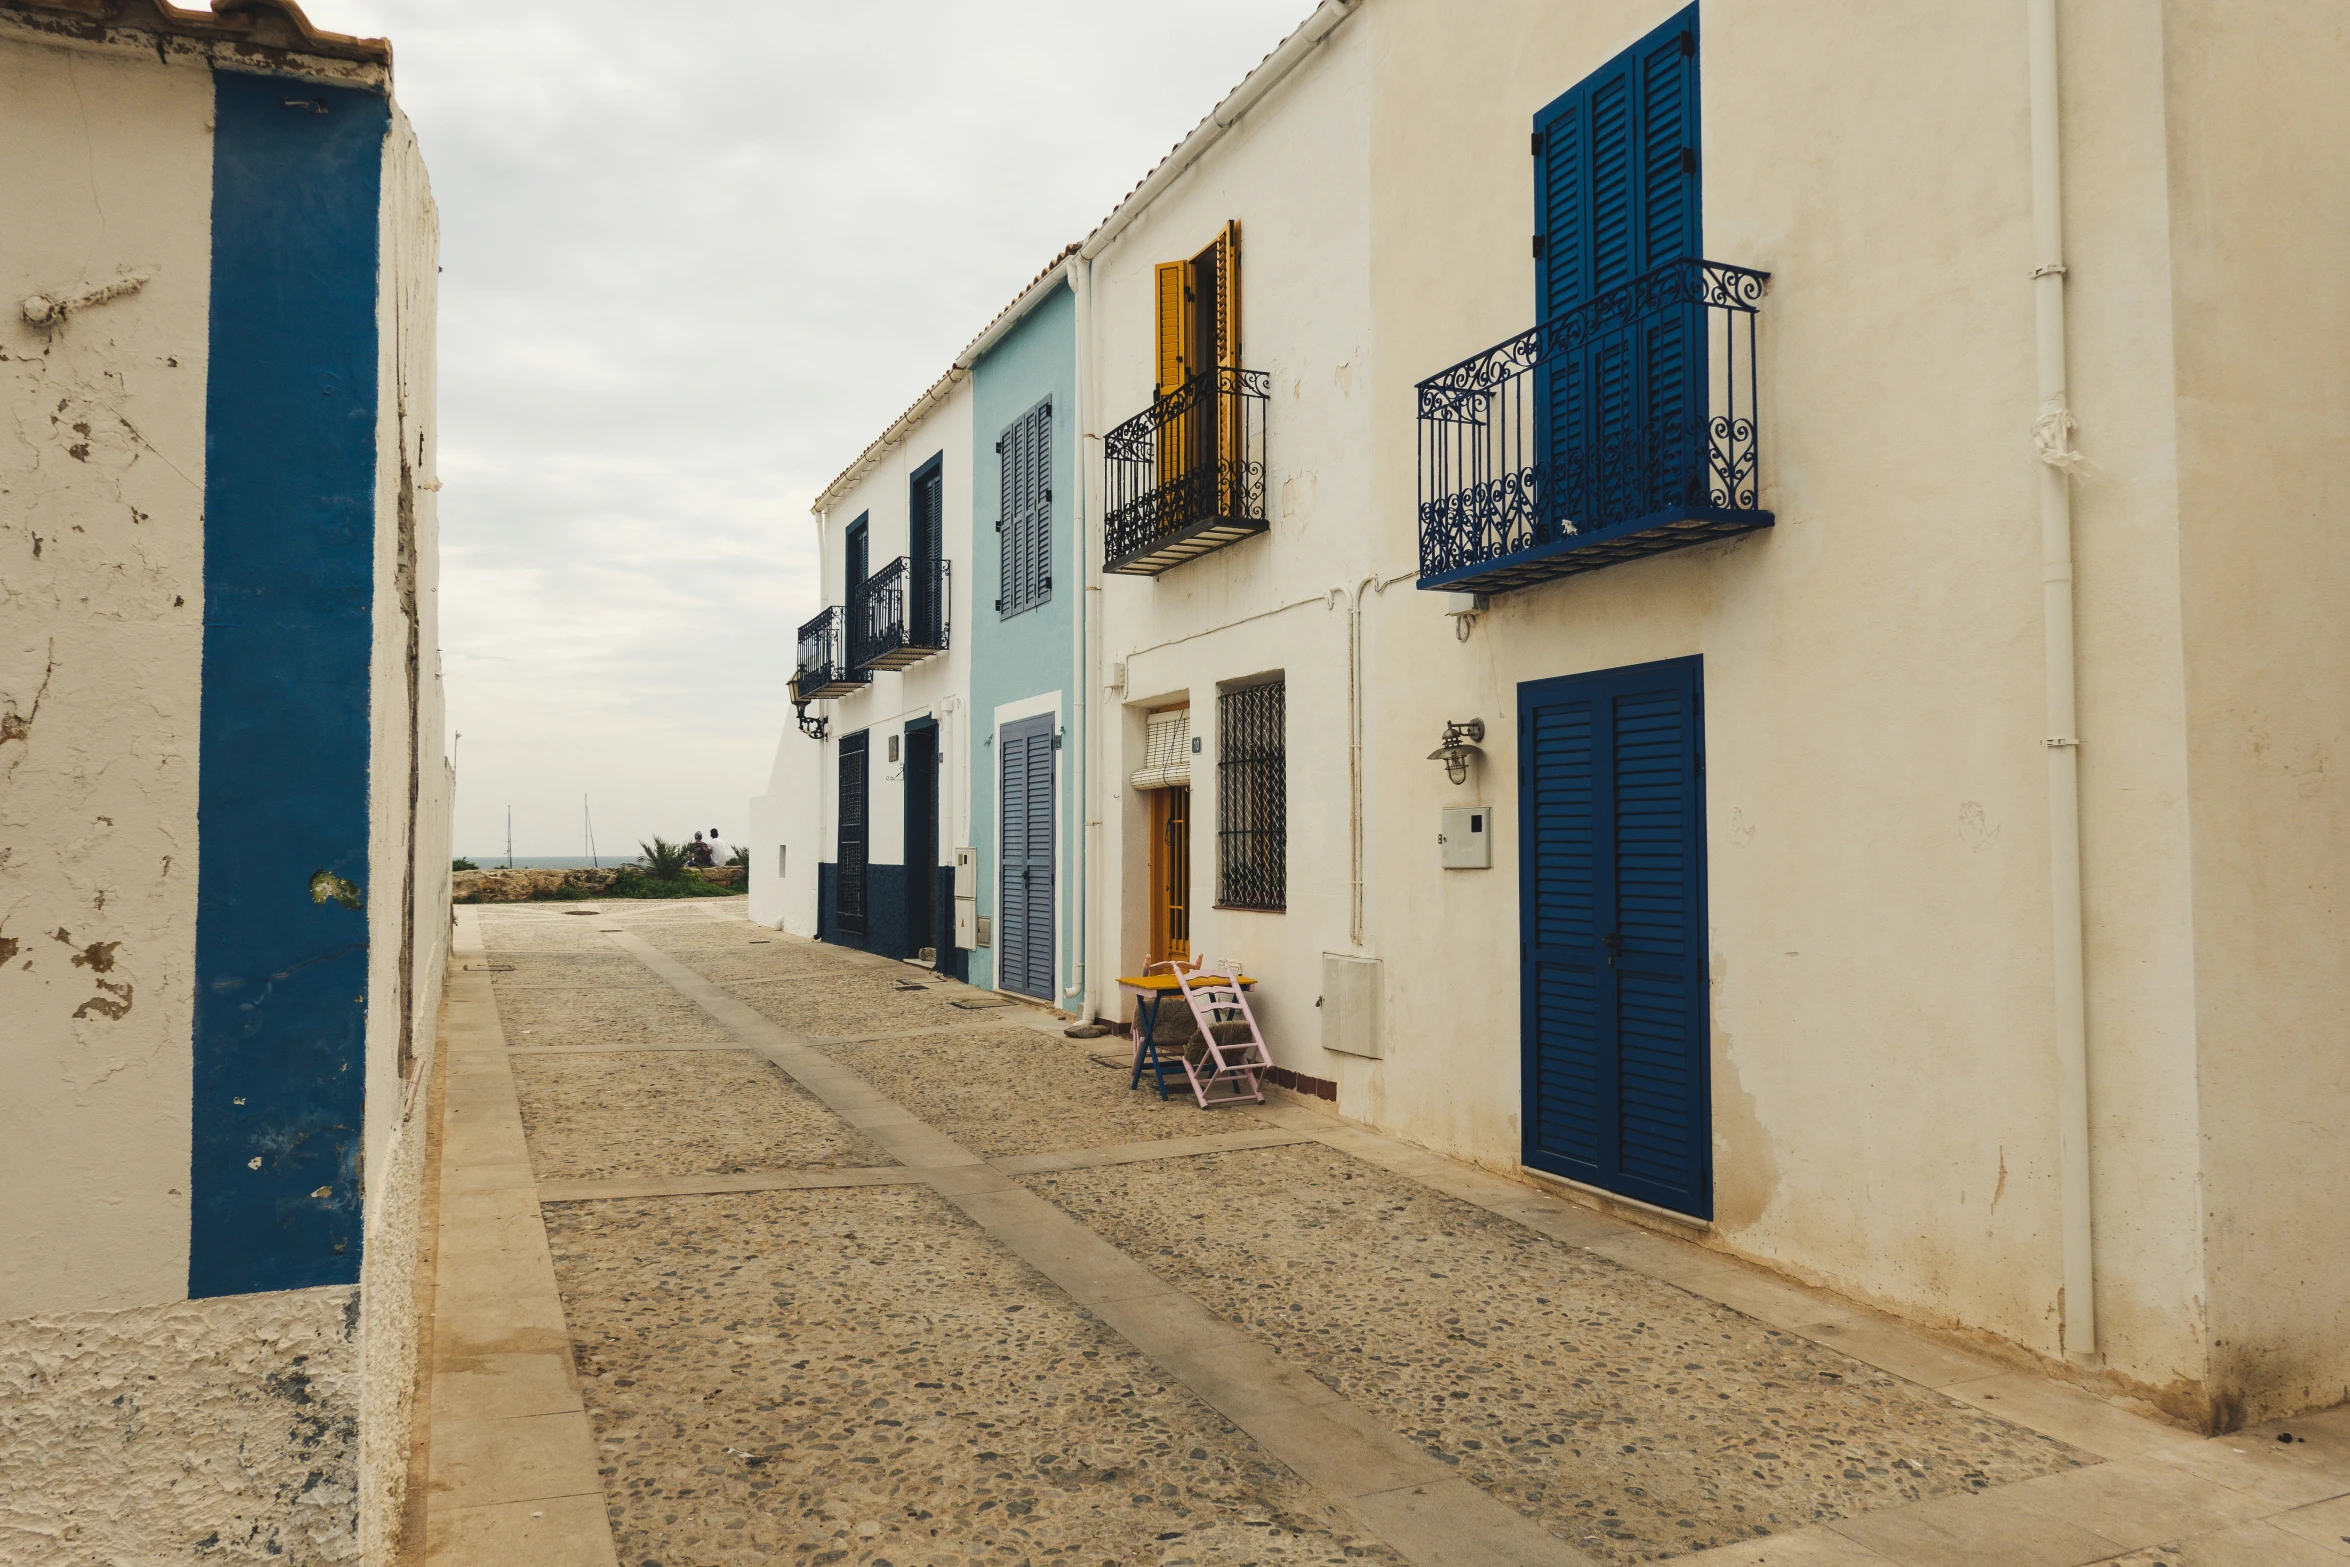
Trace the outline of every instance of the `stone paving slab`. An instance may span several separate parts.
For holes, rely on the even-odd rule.
[[[493,981],[507,1043],[512,1048],[570,1046],[612,1047],[731,1043],[731,1038],[700,1011],[670,992],[594,985],[512,985],[495,983],[515,976],[499,975]]]
[[[540,1057],[512,1050],[511,1061],[533,1168],[540,1181],[730,1174],[827,1166],[869,1166],[890,1163],[886,1156],[772,1065],[748,1051],[725,1053],[648,1052]]]
[[[1025,1183],[1405,1433],[1465,1479],[1537,1515],[1593,1557],[1615,1563],[1655,1559],[1942,1495],[1970,1492],[2071,1468],[2089,1456],[1593,1255],[1319,1147],[1293,1147],[1031,1176]]]
[[[1154,1140],[1273,1130],[1251,1107],[1201,1111],[1189,1096],[1161,1101],[1146,1079],[1142,1088],[1128,1089],[1128,1073],[1108,1071],[1091,1060],[1087,1045],[1009,1023],[1001,1032],[941,1034],[824,1048],[836,1059],[860,1073],[900,1103],[991,1159]]]
[[[648,976],[614,972],[596,951],[490,949],[478,959],[501,997],[511,993],[592,988],[601,991],[648,991],[658,996],[664,988]]]
[[[1337,1526],[1311,1490],[927,1190],[890,1188],[565,1206],[548,1210],[556,1263],[571,1318],[622,1560],[713,1567],[831,1561],[953,1567],[1034,1562],[1180,1564],[1398,1562],[1390,1552]]]

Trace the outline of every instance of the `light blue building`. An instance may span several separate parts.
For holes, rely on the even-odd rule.
[[[1076,306],[1066,259],[1031,287],[987,336],[972,364],[973,524],[970,809],[974,910],[981,944],[969,954],[970,982],[1061,1004],[1073,991],[1083,963],[1083,748],[1079,733],[1081,579],[1078,549],[1076,374]]]

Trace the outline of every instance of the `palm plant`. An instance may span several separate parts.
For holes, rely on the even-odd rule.
[[[654,878],[665,881],[674,881],[683,879],[688,862],[688,851],[685,845],[674,843],[657,835],[648,842],[639,842],[646,866]]]

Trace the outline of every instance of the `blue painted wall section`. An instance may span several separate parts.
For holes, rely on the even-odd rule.
[[[367,943],[368,809],[377,391],[378,207],[387,100],[373,93],[221,71],[217,76],[204,549],[205,610],[200,765],[190,1296],[201,1297],[355,1282],[360,1272]]]
[[[1076,676],[1073,615],[1079,598],[1074,515],[1067,499],[1076,494],[1075,312],[1073,294],[1061,287],[1033,306],[973,367],[973,580],[971,586],[971,844],[978,852],[976,914],[996,917],[999,837],[996,707],[1059,691],[1067,723]],[[1005,618],[993,609],[1001,571],[1001,543],[996,527],[1001,481],[995,442],[1012,422],[1047,397],[1053,405],[1051,472],[1052,495],[1051,596],[1039,607]],[[1073,863],[1064,852],[1056,887],[1057,944],[1064,963],[1073,964],[1072,937],[1083,929],[1081,891]],[[1057,795],[1064,851],[1082,820],[1082,796],[1075,768],[1082,751],[1073,740],[1061,750]],[[999,982],[993,946],[968,954],[969,982],[990,989]]]

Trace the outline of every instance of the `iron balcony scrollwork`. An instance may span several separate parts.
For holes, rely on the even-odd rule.
[[[1200,372],[1104,437],[1106,468],[1105,571],[1153,577],[1184,561],[1266,530],[1265,416],[1270,400],[1270,377],[1264,372],[1220,367]]]
[[[876,571],[852,593],[849,607],[850,669],[861,672],[903,669],[945,650],[948,646],[950,562],[942,558],[924,566],[902,556]]]
[[[1755,330],[1768,273],[1690,257],[1672,262],[1423,381],[1418,386],[1418,508],[1421,588],[1479,592],[1500,591],[1766,527],[1773,516],[1760,508]]]
[[[801,625],[798,630],[796,664],[790,687],[791,700],[796,704],[843,695],[863,688],[872,679],[869,673],[854,670],[847,661],[847,632],[844,608],[835,604]]]

